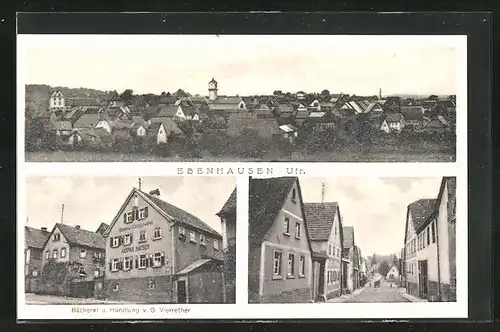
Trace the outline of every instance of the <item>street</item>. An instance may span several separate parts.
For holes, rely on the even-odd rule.
[[[46,295],[30,293],[26,293],[25,298],[26,304],[31,305],[41,305],[45,304],[49,305],[62,304],[117,304],[121,303],[126,304],[128,303],[123,301],[124,302],[112,301],[114,302],[103,300],[98,300],[94,298],[78,298],[58,296],[50,295]]]
[[[409,300],[402,296],[399,289],[394,284],[391,289],[390,283],[382,279],[381,284],[379,288],[369,287],[368,285],[359,293],[341,302],[348,303],[363,303],[386,302],[410,302]]]

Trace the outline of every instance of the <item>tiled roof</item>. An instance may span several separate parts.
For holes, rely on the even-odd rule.
[[[209,104],[213,103],[216,104],[238,104],[243,100],[241,99],[243,98],[234,96],[232,97],[220,96],[215,99],[216,100],[209,101]]]
[[[282,208],[285,201],[292,187],[297,181],[297,177],[277,177],[279,178],[257,179],[251,178],[249,192],[249,232],[254,242],[260,243],[268,230],[272,225],[277,215]]]
[[[236,206],[237,196],[237,192],[236,188],[235,188],[222,208],[217,214],[217,215],[228,214],[236,214]]]
[[[254,117],[246,116],[230,116],[228,123],[228,135],[239,135],[244,128],[249,128],[257,131],[260,137],[270,138],[274,135],[280,133],[277,121],[274,119],[262,119]]]
[[[103,222],[103,224],[102,222],[96,231],[96,233],[103,235],[109,227],[109,225]]]
[[[152,123],[151,127],[148,129],[155,134],[157,133],[161,123],[164,127],[168,136],[170,133],[179,134],[179,135],[183,134],[182,130],[179,128],[175,121],[171,118],[163,117],[165,118],[156,118],[156,117],[151,119],[151,123]]]
[[[99,122],[100,116],[99,114],[82,114],[76,121],[74,124],[74,128],[91,128],[93,127]]]
[[[321,241],[328,240],[334,223],[335,215],[337,214],[338,202],[329,202],[327,203],[304,203],[304,211],[306,218],[307,222],[307,226],[310,238],[313,241]]]
[[[408,205],[408,210],[413,222],[414,230],[418,230],[432,214],[434,211],[437,199],[420,199]]]
[[[354,240],[354,228],[351,226],[344,226],[343,229],[343,247],[347,249],[353,247],[355,243]]]
[[[65,101],[67,105],[74,106],[102,106],[103,102],[100,101],[95,99],[89,98],[65,98],[67,99]]]
[[[183,275],[188,274],[198,268],[212,261],[211,259],[200,259],[196,261],[177,272],[176,275]]]
[[[176,114],[178,110],[178,106],[173,106],[167,105],[169,106],[164,106],[159,108],[155,117],[174,117]]]
[[[293,112],[293,109],[291,105],[289,104],[280,104],[279,103],[278,108],[281,112]]]
[[[388,122],[399,122],[403,120],[403,117],[401,113],[390,113],[386,115],[385,120]]]
[[[422,121],[423,119],[424,111],[423,107],[419,106],[409,106],[405,107],[401,107],[401,111],[403,112],[403,116],[406,122],[407,121]]]
[[[97,233],[82,229],[78,229],[75,227],[70,225],[57,223],[56,226],[61,232],[68,242],[71,244],[93,248],[101,249],[105,249],[105,240],[103,236]]]
[[[142,192],[143,194],[162,210],[166,214],[172,216],[176,222],[180,222],[191,226],[196,228],[207,232],[219,237],[221,236],[219,233],[198,218],[187,212],[173,205],[162,200],[156,196],[148,194],[149,193]]]
[[[25,245],[26,247],[30,247],[42,249],[46,241],[50,235],[50,232],[25,226]]]

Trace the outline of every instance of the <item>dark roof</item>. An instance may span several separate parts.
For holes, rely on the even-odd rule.
[[[412,218],[413,224],[415,231],[417,231],[433,213],[436,205],[436,199],[420,199],[408,205],[408,211]]]
[[[316,241],[321,241],[328,240],[331,232],[338,206],[338,202],[330,202],[326,203],[304,203],[304,212],[306,217],[308,230],[311,240]]]
[[[403,120],[403,117],[401,113],[390,113],[386,115],[385,120],[385,121],[390,122],[399,122]]]
[[[102,222],[96,231],[96,233],[103,235],[109,227],[109,225],[103,222],[103,224]]]
[[[166,106],[160,107],[155,116],[156,117],[174,117],[176,114],[178,110],[179,106],[175,105],[176,106],[171,106],[170,105]]]
[[[234,115],[229,118],[228,123],[228,135],[241,135],[243,128],[249,128],[257,131],[259,136],[267,138],[270,138],[274,135],[280,133],[278,123],[274,118],[269,119],[264,117],[264,119],[251,116],[242,116]]]
[[[258,242],[262,240],[268,230],[272,225],[277,215],[282,208],[285,201],[292,187],[297,181],[297,177],[277,177],[279,178],[257,179],[251,178],[249,192],[249,233],[254,241]]]
[[[424,111],[423,107],[419,106],[410,106],[406,107],[401,107],[405,121],[422,121],[423,119]]]
[[[217,215],[230,214],[236,214],[236,210],[237,192],[236,188],[235,188],[222,208],[217,214]]]
[[[82,229],[77,229],[76,227],[69,225],[57,223],[56,226],[61,232],[68,242],[68,243],[87,247],[101,249],[105,249],[105,241],[104,237],[100,234],[86,230]]]
[[[166,214],[174,218],[175,222],[180,222],[220,237],[221,235],[216,231],[198,218],[187,212],[173,205],[162,200],[156,196],[144,192],[140,192],[143,194],[155,204],[159,208]]]
[[[343,229],[343,247],[347,249],[353,247],[355,243],[354,240],[354,228],[351,226],[344,226]]]
[[[75,128],[91,128],[93,127],[99,122],[100,118],[100,114],[82,114],[76,121],[73,126]]]
[[[50,232],[25,226],[25,246],[28,247],[37,248],[42,249],[46,241],[50,235]]]

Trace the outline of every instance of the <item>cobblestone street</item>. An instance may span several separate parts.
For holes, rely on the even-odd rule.
[[[353,296],[341,302],[348,303],[363,303],[386,302],[411,302],[402,295],[401,294],[399,289],[395,285],[391,288],[389,283],[382,280],[379,288],[375,288],[367,286],[360,293]]]

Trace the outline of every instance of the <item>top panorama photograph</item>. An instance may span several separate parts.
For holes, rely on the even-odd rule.
[[[455,36],[242,35],[68,35],[18,35],[18,120],[25,125],[19,128],[27,162],[355,162],[456,162],[457,83],[459,76],[459,50]]]

